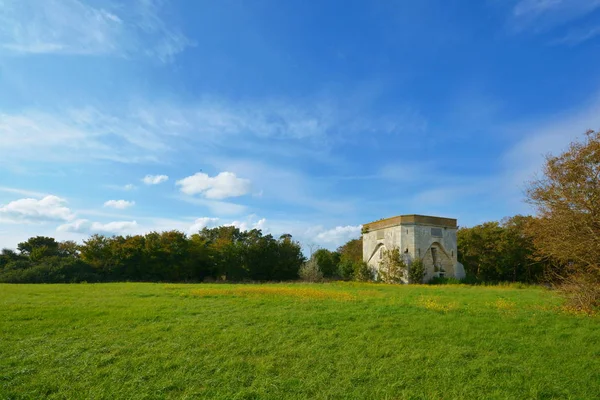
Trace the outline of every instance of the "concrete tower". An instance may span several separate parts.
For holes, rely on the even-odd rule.
[[[363,225],[363,260],[377,272],[384,251],[392,249],[398,247],[408,265],[416,258],[422,259],[425,268],[424,282],[436,277],[453,277],[460,279],[465,277],[464,267],[457,260],[457,219],[417,215],[412,214],[393,217],[369,223]]]

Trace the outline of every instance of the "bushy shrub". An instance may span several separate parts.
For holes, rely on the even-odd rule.
[[[428,284],[436,285],[451,284],[460,284],[464,282],[460,280],[452,277],[434,277],[428,281]]]
[[[321,282],[323,279],[323,274],[319,267],[317,260],[314,258],[312,258],[302,265],[299,271],[299,275],[302,280],[309,282]]]
[[[361,281],[372,281],[374,278],[374,271],[365,261],[361,261],[354,263],[354,272],[353,276],[354,280]]]
[[[567,299],[567,308],[591,314],[600,311],[600,279],[596,276],[592,274],[587,274],[579,272],[571,275],[563,279],[561,283],[558,287],[559,292]]]
[[[67,258],[63,258],[54,256],[46,259],[42,262],[38,264],[28,263],[26,268],[22,268],[26,265],[21,261],[9,264],[0,272],[0,282],[7,283],[74,283],[86,281],[87,282],[97,282],[101,280],[100,275],[94,272],[91,266],[79,259]]]
[[[378,279],[383,282],[388,283],[401,283],[405,277],[407,266],[402,257],[399,248],[396,247],[389,250],[385,250],[381,259],[379,269]]]
[[[316,261],[321,271],[325,277],[330,278],[338,276],[338,265],[340,261],[340,257],[339,253],[330,251],[326,249],[318,249],[312,256]]]
[[[425,267],[422,260],[419,258],[413,260],[408,269],[408,278],[410,283],[422,283],[425,273]]]
[[[346,259],[339,262],[338,267],[338,273],[341,278],[345,280],[352,280],[354,277],[355,263],[348,259]]]

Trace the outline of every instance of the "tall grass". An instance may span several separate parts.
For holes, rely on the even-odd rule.
[[[596,398],[600,390],[600,318],[563,312],[563,301],[554,292],[534,287],[519,289],[509,286],[483,287],[463,285],[392,285],[346,282],[342,283],[237,285],[225,284],[165,284],[137,283],[50,285],[0,285],[0,399],[79,398],[112,399],[212,398],[221,399],[254,398],[269,399],[400,398],[504,398]]]

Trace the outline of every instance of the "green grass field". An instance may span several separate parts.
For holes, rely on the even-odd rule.
[[[396,286],[351,283],[240,285],[193,285],[123,283],[115,284],[31,285],[0,285],[0,398],[114,399],[195,398],[245,399],[324,398],[392,399],[413,398],[550,399],[557,398],[588,399],[600,397],[600,318],[562,313],[559,300],[552,292],[538,288],[446,286]]]

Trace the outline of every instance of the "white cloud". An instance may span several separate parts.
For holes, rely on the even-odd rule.
[[[138,225],[136,221],[115,221],[107,223],[92,222],[86,219],[79,219],[73,222],[61,225],[57,229],[58,232],[64,232],[88,234],[91,233],[114,234],[120,234],[131,233],[137,229]]]
[[[360,236],[362,226],[360,225],[353,226],[347,225],[349,226],[338,226],[334,228],[320,232],[315,237],[315,241],[318,243],[322,243],[328,245],[333,245],[337,246],[341,245],[350,240],[356,238]]]
[[[131,231],[138,227],[137,221],[114,221],[105,224],[99,223],[93,223],[91,230],[93,231],[115,233],[123,233]]]
[[[119,56],[128,56],[141,53],[155,57],[164,62],[172,61],[173,57],[193,43],[177,29],[169,27],[161,17],[164,13],[160,8],[161,2],[149,0],[132,1],[111,9],[96,7],[78,0],[5,0],[0,9],[0,49],[17,54],[56,54],[101,55],[111,54]]]
[[[234,221],[224,225],[227,226],[234,226],[243,231],[248,231],[253,229],[266,230],[265,223],[266,225],[266,219],[264,218],[254,222],[252,222],[253,216],[250,216],[247,221]]]
[[[188,231],[191,233],[196,233],[200,231],[205,228],[210,228],[218,226],[219,220],[219,218],[203,217],[195,220],[195,221],[190,227]]]
[[[233,158],[209,157],[210,162],[218,168],[227,168],[234,173],[243,174],[250,179],[255,187],[261,187],[262,197],[265,201],[275,201],[278,205],[285,204],[309,208],[329,214],[347,214],[355,211],[354,201],[353,197],[331,198],[331,181],[320,180],[299,171],[288,169],[284,166],[266,164],[261,161],[239,158]]]
[[[254,229],[259,229],[264,231],[268,230],[266,226],[266,218],[257,219],[256,215],[249,215],[243,220],[236,220],[228,223],[224,222],[219,218],[209,217],[204,217],[196,219],[195,221],[188,230],[191,233],[196,233],[206,227],[211,228],[219,226],[232,226],[236,227],[242,231],[248,231]]]
[[[108,207],[118,209],[124,209],[130,207],[131,207],[136,204],[135,203],[134,201],[118,200],[109,200],[104,203],[104,207]]]
[[[220,172],[216,177],[211,177],[204,173],[198,173],[180,180],[176,182],[182,192],[189,195],[200,194],[206,198],[219,200],[231,197],[238,197],[249,193],[251,189],[251,183],[248,179],[238,178],[233,172]]]
[[[83,233],[88,233],[91,227],[92,223],[91,221],[84,219],[79,219],[69,223],[58,226],[56,230],[60,232]]]
[[[48,195],[41,199],[27,198],[17,200],[0,207],[0,220],[11,222],[29,222],[66,221],[72,219],[74,216],[70,209],[66,206],[66,200],[53,195]]]
[[[165,182],[169,179],[167,175],[146,175],[141,181],[147,185],[154,185],[159,184]]]

